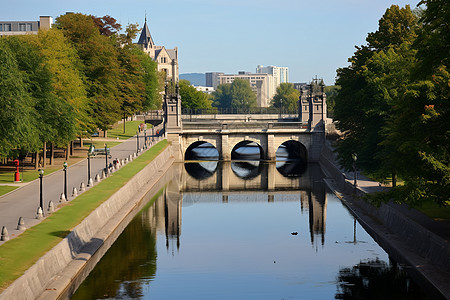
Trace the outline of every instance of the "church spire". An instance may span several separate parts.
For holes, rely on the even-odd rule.
[[[151,35],[147,25],[147,17],[145,14],[145,22],[143,27],[137,44],[143,45],[146,48],[150,47],[150,48],[154,46],[154,43]]]

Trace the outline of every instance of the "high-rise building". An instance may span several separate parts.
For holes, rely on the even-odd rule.
[[[53,21],[51,16],[40,16],[39,21],[0,21],[0,36],[20,35],[31,34],[37,34],[39,29],[50,29]]]
[[[258,65],[256,69],[256,73],[265,73],[273,76],[273,83],[274,87],[273,88],[276,93],[276,89],[281,83],[285,83],[289,82],[289,74],[288,67],[283,67],[269,66],[265,67],[262,65]]]
[[[218,77],[219,75],[223,75],[225,73],[219,72],[209,72],[205,74],[206,84],[207,87],[213,87],[215,90],[219,84],[218,81]]]
[[[166,80],[170,80],[178,82],[179,78],[178,65],[178,50],[176,46],[174,49],[167,49],[163,46],[156,46],[153,40],[147,25],[147,21],[145,18],[145,22],[142,30],[137,44],[138,44],[143,51],[149,55],[152,59],[158,63],[158,71],[164,71],[166,75]]]

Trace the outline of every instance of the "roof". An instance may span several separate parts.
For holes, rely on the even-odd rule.
[[[139,44],[148,45],[150,42],[153,46],[154,44],[154,43],[151,35],[146,22],[145,22],[142,30],[140,36],[138,43]]]

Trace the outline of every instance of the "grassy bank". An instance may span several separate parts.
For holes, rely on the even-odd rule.
[[[14,190],[18,188],[19,187],[13,186],[0,186],[0,196],[1,196]]]
[[[0,246],[0,292],[20,276],[48,251],[62,240],[65,236],[97,207],[116,192],[137,173],[150,163],[153,159],[167,147],[168,143],[165,139],[157,144],[130,163],[126,165],[101,182],[97,185],[85,192],[37,225],[28,229],[19,236],[7,242]]]
[[[128,139],[131,137],[135,136],[138,129],[139,124],[144,123],[144,121],[127,121],[125,124],[125,132],[124,134],[123,127],[123,123],[119,124],[115,124],[113,128],[109,130],[108,129],[107,136],[108,138],[112,138],[114,139],[118,137],[120,139]],[[147,123],[147,135],[151,135],[151,125]],[[143,132],[139,134],[143,136],[144,133]]]

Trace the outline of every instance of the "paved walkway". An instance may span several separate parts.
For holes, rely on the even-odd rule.
[[[11,192],[0,197],[0,228],[6,227],[8,231],[10,239],[15,238],[24,231],[17,230],[19,218],[22,217],[27,228],[34,226],[44,219],[36,219],[38,208],[40,204],[40,184],[39,179],[30,182],[17,184],[19,188]],[[44,217],[48,216],[47,211],[50,201],[52,201],[56,209],[59,203],[61,193],[64,193],[64,172],[62,169],[58,171],[43,177],[43,203]],[[76,188],[80,195],[80,186],[82,181],[86,187],[88,181],[88,160],[84,159],[75,164],[69,166],[67,170],[67,196],[69,201],[75,199],[72,195],[73,188]],[[111,148],[111,159],[108,159],[108,164],[115,159],[124,159],[136,152],[137,144],[136,135],[120,144]],[[101,174],[106,164],[106,160],[104,155],[97,155],[91,159],[91,177],[94,181],[96,174]],[[139,135],[139,144],[142,149],[144,143],[144,136]],[[155,138],[155,143],[162,138]],[[0,245],[4,243],[4,241],[0,241]],[[151,141],[151,137],[146,139]]]

